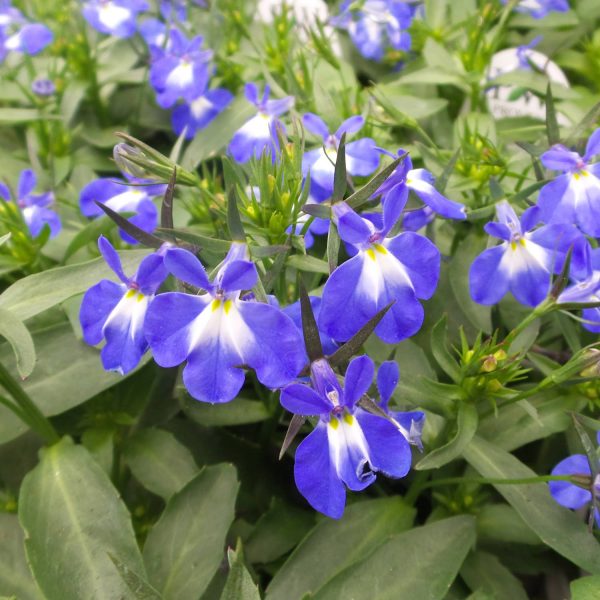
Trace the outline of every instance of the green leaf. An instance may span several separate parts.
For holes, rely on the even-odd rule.
[[[225,586],[221,595],[220,600],[262,600],[257,586],[253,581],[245,566],[242,552],[241,543],[238,542],[236,551],[229,549],[227,555],[230,569]]]
[[[546,484],[534,484],[508,485],[503,484],[495,486],[497,490],[515,509],[527,524],[546,544],[578,566],[593,574],[600,573],[600,546],[594,537],[588,532],[587,528],[575,514],[559,505],[552,499]],[[462,454],[465,458],[482,476],[492,478],[529,478],[537,475],[512,455],[476,436]]]
[[[431,336],[431,350],[435,359],[439,365],[452,380],[456,382],[460,380],[460,367],[452,353],[448,348],[447,341],[447,314],[444,314],[432,329]]]
[[[42,600],[42,595],[35,584],[28,565],[24,549],[24,534],[16,515],[0,512],[0,592],[4,594],[13,595],[20,600]]]
[[[185,230],[173,229],[175,230],[159,228],[156,231],[157,234],[162,234],[165,236],[173,236],[180,240],[196,245],[200,248],[200,252],[203,250],[211,251],[217,253],[226,253],[230,249],[232,242],[228,240],[215,239],[195,232]]]
[[[51,115],[44,114],[40,111],[36,109],[22,108],[0,108],[0,124],[5,125],[13,125],[31,122],[41,120],[60,120],[60,117]]]
[[[398,497],[389,497],[355,503],[347,507],[344,516],[338,521],[324,519],[311,531],[277,572],[267,588],[266,600],[287,600],[303,597],[306,593],[315,592],[341,571],[362,560],[394,535],[411,527],[416,511],[407,505]]]
[[[162,600],[161,595],[143,578],[141,576],[130,569],[120,560],[111,554],[109,554],[109,557],[117,569],[121,577],[133,594],[136,600]]]
[[[320,273],[328,275],[329,273],[329,266],[327,262],[323,260],[309,255],[295,254],[287,257],[287,266],[293,268],[306,272],[311,272]]]
[[[454,437],[447,443],[441,447],[434,450],[419,461],[414,468],[417,470],[425,470],[438,468],[450,462],[461,455],[463,451],[472,439],[477,430],[478,420],[478,413],[475,406],[463,402],[459,405],[457,421],[457,431]]]
[[[22,383],[22,387],[44,415],[49,416],[59,414],[84,402],[104,390],[122,381],[124,377],[114,372],[108,372],[103,369],[98,351],[75,338],[68,321],[32,333],[38,357],[34,373]],[[26,430],[26,426],[4,407],[0,407],[0,443],[4,443],[15,438]],[[14,372],[16,368],[12,350],[8,344],[1,344],[0,349],[0,362]]]
[[[570,586],[571,596],[571,600],[597,600],[600,593],[600,576],[596,575],[597,576],[588,576],[577,579],[571,582]]]
[[[235,502],[239,485],[234,467],[226,463],[205,468],[179,492],[171,497],[161,517],[149,533],[144,549],[144,558],[152,586],[160,591],[165,600],[200,597],[220,565],[224,556],[225,537],[233,519]]]
[[[329,274],[333,273],[338,264],[339,252],[341,241],[337,229],[332,221],[330,221],[327,240],[327,256],[329,267]]]
[[[482,541],[503,542],[514,544],[539,545],[542,543],[538,536],[528,528],[514,508],[507,504],[484,504],[477,514],[477,523],[478,539]]]
[[[232,186],[229,190],[227,196],[227,222],[229,233],[232,239],[233,240],[239,242],[246,243],[246,237],[241,220],[237,203],[237,195],[235,187]]]
[[[132,594],[109,557],[109,553],[119,559],[124,565],[143,576],[145,571],[128,512],[108,477],[83,447],[74,445],[70,439],[66,438],[45,450],[38,465],[24,478],[19,497],[19,518],[26,535],[25,546],[30,566],[37,582],[46,597],[64,600],[132,598]]]
[[[296,508],[277,500],[258,520],[245,543],[245,553],[251,563],[269,563],[279,558],[296,546],[306,534],[314,525],[315,518],[314,513]]]
[[[482,590],[488,593],[494,598],[516,600],[528,600],[528,596],[519,580],[492,554],[479,550],[468,555],[460,571],[461,576],[473,591]]]
[[[34,368],[36,357],[35,348],[32,337],[27,328],[21,320],[15,316],[13,312],[0,308],[0,336],[5,338],[10,344],[15,354],[18,373],[24,379],[30,375]]]
[[[123,443],[123,453],[125,461],[138,481],[147,489],[167,500],[182,489],[186,484],[198,474],[199,470],[190,451],[183,445],[169,432],[158,429],[146,429],[138,432]]]
[[[91,243],[96,243],[100,235],[105,235],[115,228],[115,223],[105,216],[95,219],[90,222],[73,237],[66,250],[63,260],[64,263],[80,249]]]
[[[271,416],[263,402],[237,397],[235,402],[224,403],[220,404],[210,404],[198,401],[185,394],[181,402],[183,410],[189,418],[198,423],[205,426],[224,426],[241,425],[260,422],[266,420]]]
[[[12,234],[10,232],[6,234],[1,236],[0,237],[0,246],[4,245],[11,237]]]
[[[346,191],[347,185],[346,158],[345,147],[346,133],[344,132],[340,140],[335,163],[334,176],[334,189],[332,195],[332,202],[334,203],[343,200]]]
[[[102,257],[88,262],[52,269],[20,279],[0,295],[0,307],[13,312],[18,319],[26,320],[54,306],[75,295],[83,292],[104,278],[115,279],[114,273],[106,264]],[[125,273],[133,273],[143,258],[148,254],[148,250],[129,250],[119,252]]]
[[[551,82],[548,82],[546,92],[545,104],[546,106],[546,118],[545,116],[547,138],[548,140],[548,145],[551,146],[560,142],[560,135],[556,112],[552,90]]]
[[[445,597],[460,568],[467,553],[475,541],[475,520],[469,516],[456,516],[398,534],[371,554],[366,560],[345,570],[324,586],[315,596],[315,600],[338,600],[342,598],[377,598],[377,600],[396,600],[402,598],[441,600]]]

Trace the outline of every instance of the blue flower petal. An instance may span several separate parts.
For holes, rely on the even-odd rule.
[[[209,280],[205,270],[202,264],[196,256],[187,250],[180,248],[169,248],[166,252],[164,258],[164,263],[169,272],[179,279],[200,289],[209,290],[213,287]]]
[[[295,458],[294,475],[297,488],[314,509],[332,518],[337,519],[341,518],[345,509],[346,491],[336,472],[330,456],[327,428],[330,426],[320,420],[314,430],[301,442],[296,451]]]
[[[386,410],[388,402],[397,386],[399,381],[400,375],[398,364],[394,361],[385,361],[380,366],[377,373],[377,386],[381,400],[381,406]]]
[[[96,345],[100,343],[104,337],[102,330],[108,316],[117,305],[127,290],[126,285],[116,283],[108,280],[101,280],[99,283],[88,289],[84,295],[81,306],[79,316],[85,342],[91,345]]]
[[[305,416],[320,415],[328,415],[332,408],[331,403],[327,402],[309,386],[297,383],[293,383],[281,389],[280,402],[285,409],[292,413]]]
[[[346,371],[344,383],[344,404],[351,408],[368,390],[373,380],[375,372],[375,366],[371,358],[365,355],[355,357],[351,360]]]
[[[497,304],[503,296],[508,292],[509,286],[509,273],[503,264],[502,260],[507,249],[505,244],[484,250],[474,261],[471,266],[469,273],[470,292],[474,301],[486,305]]]
[[[118,254],[110,242],[105,236],[101,235],[98,240],[98,248],[104,259],[108,265],[124,284],[129,284],[130,279],[124,274],[120,258]]]
[[[556,502],[565,507],[573,509],[578,509],[592,501],[592,493],[567,481],[549,481],[550,492]],[[590,476],[591,472],[586,456],[580,454],[576,454],[566,458],[558,463],[551,472],[552,475],[585,475]]]

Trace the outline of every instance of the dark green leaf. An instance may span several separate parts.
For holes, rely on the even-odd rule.
[[[353,356],[358,353],[360,349],[365,342],[394,303],[392,302],[382,309],[364,325],[360,329],[351,339],[346,342],[329,357],[329,363],[333,366],[337,366],[349,360]]]
[[[431,333],[431,350],[435,359],[439,365],[444,371],[453,381],[458,382],[460,378],[460,367],[456,360],[448,348],[447,341],[447,316],[445,313],[438,322],[434,326]]]
[[[304,424],[306,420],[304,416],[294,414],[291,419],[279,453],[279,460],[281,460],[289,447]]]
[[[177,169],[175,166],[173,173],[163,196],[161,207],[161,221],[160,219],[161,228],[169,229],[173,229],[174,225],[173,220],[173,203],[175,188],[177,177]]]
[[[180,491],[171,498],[159,520],[150,531],[144,547],[144,558],[151,585],[159,590],[164,600],[195,598],[201,596],[224,558],[225,538],[234,516],[234,507],[238,489],[238,483],[235,469],[232,465],[222,464],[205,468]]]
[[[260,422],[266,420],[271,416],[263,402],[237,397],[234,402],[218,404],[211,404],[197,401],[186,394],[182,400],[182,407],[187,416],[194,421],[205,426],[226,426],[241,425]]]
[[[333,273],[338,264],[339,250],[341,241],[337,229],[332,221],[330,221],[329,226],[327,242],[327,255],[329,267],[329,273]]]
[[[113,221],[124,231],[133,238],[142,244],[148,247],[157,249],[163,244],[163,240],[141,229],[121,215],[113,210],[103,203],[96,201],[96,205]]]
[[[221,253],[227,253],[231,246],[232,241],[213,238],[197,233],[185,230],[173,229],[174,230],[159,228],[156,231],[157,234],[161,234],[167,237],[173,236],[178,239],[189,243],[199,247],[200,251],[206,250],[210,252]]]
[[[227,194],[227,223],[230,235],[233,241],[246,243],[246,237],[241,220],[237,203],[237,195],[235,187],[231,186]]]
[[[305,347],[308,358],[311,363],[323,357],[323,351],[319,332],[309,296],[303,283],[300,280],[299,289],[301,312],[302,327]]]

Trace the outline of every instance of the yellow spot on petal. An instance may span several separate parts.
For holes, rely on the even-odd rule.
[[[519,242],[521,246],[525,247],[526,246],[526,242],[525,238],[520,238]]]
[[[137,294],[137,291],[134,289],[129,289],[126,294],[125,296],[128,300],[129,299],[133,297]]]
[[[589,176],[589,173],[585,170],[580,171],[581,175],[585,177]]]
[[[580,176],[580,173],[579,172],[575,172],[573,175],[576,180],[579,180]]]
[[[352,425],[354,421],[354,417],[351,414],[347,413],[344,416],[344,420],[348,425]]]
[[[339,422],[337,418],[333,417],[332,416],[329,422],[329,425],[335,430],[338,428],[339,424]]]
[[[517,243],[515,241],[511,241],[511,248],[514,252],[517,248]]]
[[[387,249],[382,245],[380,244],[375,244],[374,247],[376,251],[384,255],[388,253]]]
[[[226,300],[224,303],[224,308],[225,314],[228,314],[231,309],[233,305],[233,302],[230,300]]]
[[[213,302],[211,304],[211,309],[213,313],[221,307],[221,300],[213,300]]]
[[[371,259],[371,260],[375,261],[376,260],[375,251],[371,248],[367,250],[366,253]]]
[[[137,296],[137,302],[140,302],[144,300],[144,296],[140,291]]]

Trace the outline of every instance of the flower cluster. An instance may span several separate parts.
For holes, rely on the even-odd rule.
[[[0,3],[0,62],[4,60],[9,53],[14,52],[35,55],[39,53],[51,43],[54,37],[52,31],[44,25],[39,23],[32,23],[26,19],[18,9],[11,6],[10,0],[2,0]]]

